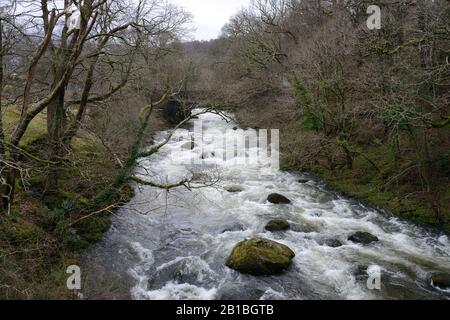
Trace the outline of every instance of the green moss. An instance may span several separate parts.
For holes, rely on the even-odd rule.
[[[438,28],[434,30],[434,33],[437,34],[445,34],[449,32],[444,28]]]
[[[98,156],[104,148],[100,142],[94,137],[86,133],[83,133],[78,136],[73,138],[71,143],[71,147],[75,154],[79,156],[83,156],[98,157]]]
[[[60,194],[60,201],[69,200],[75,202],[76,202],[81,206],[86,206],[89,204],[89,200],[85,197],[84,196],[73,192],[69,192],[61,191]]]
[[[321,175],[325,175],[329,172],[327,168],[323,166],[317,165],[310,165],[312,166],[307,166],[304,168],[302,168],[302,172],[304,170],[313,173]]]
[[[22,244],[26,242],[33,243],[41,241],[45,235],[41,228],[33,224],[26,221],[17,214],[13,214],[8,218],[0,219],[0,229],[4,237],[13,245],[18,245]]]
[[[379,165],[381,172],[377,172],[369,162],[362,157],[356,157],[353,169],[341,167],[333,172],[321,165],[306,166],[301,169],[318,174],[329,184],[331,188],[350,197],[356,198],[368,204],[378,208],[383,209],[401,218],[409,220],[415,223],[439,228],[450,233],[450,212],[443,212],[439,218],[429,207],[429,203],[427,197],[406,197],[406,195],[411,194],[416,186],[411,183],[405,183],[391,186],[385,183],[396,173],[393,156],[392,156],[388,146],[373,146],[366,151],[366,156]],[[450,189],[449,187],[434,191],[440,197],[444,199],[450,197]]]
[[[134,189],[129,185],[124,185],[113,199],[99,207],[92,203],[92,199],[113,180],[117,172],[117,168],[102,144],[93,136],[85,132],[81,132],[72,142],[70,152],[66,155],[68,166],[61,166],[58,189],[59,193],[44,200],[41,196],[45,190],[46,180],[45,170],[30,171],[31,175],[24,186],[18,181],[17,200],[20,205],[14,206],[10,216],[0,220],[0,253],[5,258],[0,259],[0,282],[10,287],[0,287],[0,298],[37,299],[64,299],[71,298],[66,286],[67,275],[65,271],[68,265],[79,265],[78,253],[100,240],[109,229],[110,223],[108,216],[102,212],[70,227],[72,223],[86,215],[104,208],[114,203],[127,203],[134,195]],[[21,143],[21,147],[33,154],[45,158],[46,142],[46,116],[38,116],[32,122]],[[10,109],[3,115],[7,139],[19,121],[19,112]],[[23,212],[18,211],[23,208]]]
[[[103,234],[109,230],[111,224],[110,220],[106,217],[98,217],[96,218],[90,219],[77,225],[76,229],[81,238],[91,243],[97,242],[102,239]]]
[[[42,114],[38,114],[31,122],[21,141],[21,147],[25,147],[31,144],[35,141],[41,138],[47,134],[46,116]],[[3,118],[4,125],[7,138],[12,134],[20,119],[20,112],[15,106],[11,107],[4,113]]]

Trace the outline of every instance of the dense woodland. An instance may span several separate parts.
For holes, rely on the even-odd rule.
[[[164,143],[148,149],[155,131],[176,126],[165,121],[157,111],[170,99],[201,102],[221,110],[232,110],[242,127],[280,129],[284,170],[316,172],[336,190],[418,223],[450,231],[450,225],[450,24],[450,3],[446,0],[424,1],[377,1],[382,9],[382,30],[368,30],[366,9],[373,2],[362,0],[255,0],[252,5],[236,14],[223,29],[221,38],[207,42],[188,41],[190,14],[169,3],[152,0],[107,0],[61,1],[57,8],[52,0],[0,0],[0,167],[2,201],[0,211],[0,298],[67,298],[64,266],[76,263],[81,251],[100,239],[109,226],[107,215],[125,203],[132,195],[131,182],[169,189],[189,184],[188,179],[173,185],[162,185],[134,177],[133,172],[137,159],[157,153]],[[67,22],[76,16],[69,8],[78,4],[81,13],[75,29]]]

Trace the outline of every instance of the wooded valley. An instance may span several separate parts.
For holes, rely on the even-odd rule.
[[[189,38],[192,16],[188,11],[168,1],[146,0],[60,0],[0,0],[0,165],[2,201],[0,208],[0,299],[70,299],[72,293],[66,289],[66,266],[78,264],[84,251],[102,239],[111,226],[110,216],[134,197],[137,188],[150,187],[166,191],[192,186],[193,178],[167,183],[137,175],[135,169],[140,159],[153,156],[171,141],[172,135],[156,142],[155,133],[184,127],[200,114],[191,111],[193,104],[205,107],[201,113],[231,112],[241,128],[280,129],[282,169],[289,172],[313,174],[331,189],[419,226],[448,234],[450,226],[450,4],[448,0],[376,1],[381,8],[381,30],[371,30],[367,27],[368,7],[375,3],[367,0],[254,0],[251,5],[238,11],[223,28],[220,38],[207,41],[195,41]],[[172,119],[164,112],[173,101],[185,112]]]

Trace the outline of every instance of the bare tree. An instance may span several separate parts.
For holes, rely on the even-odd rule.
[[[22,97],[22,104],[20,121],[11,136],[8,149],[10,161],[19,164],[19,153],[17,149],[31,121],[40,113],[47,110],[47,125],[49,146],[47,190],[52,193],[57,189],[59,162],[64,150],[64,143],[68,143],[76,133],[83,119],[88,105],[106,100],[125,86],[130,77],[138,50],[144,51],[160,44],[178,36],[183,29],[183,25],[189,20],[189,15],[171,4],[142,0],[137,3],[130,1],[87,0],[82,2],[65,0],[62,7],[46,0],[40,1],[39,5],[25,0],[17,2],[28,9],[19,15],[23,17],[31,15],[34,30],[42,29],[42,33],[38,33],[39,43],[34,50],[28,69]],[[120,75],[121,80],[110,89],[99,94],[91,95],[94,84],[94,76],[100,61],[102,65],[123,66],[109,75],[113,79]],[[51,61],[48,94],[42,95],[45,89],[35,93],[32,88],[42,84],[37,74],[43,61]],[[5,180],[8,187],[4,195],[5,202],[4,208],[8,207],[13,200],[17,170],[11,168]],[[84,74],[86,78],[82,84],[81,97],[67,100],[68,91],[77,84],[75,75]],[[68,24],[74,12],[79,12],[80,17],[74,28]],[[72,120],[68,121],[67,117],[73,105],[78,105]],[[36,22],[39,15],[42,23]]]

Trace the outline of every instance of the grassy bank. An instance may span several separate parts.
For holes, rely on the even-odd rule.
[[[119,168],[117,160],[95,135],[82,129],[68,147],[67,154],[64,158],[59,177],[58,193],[48,197],[45,192],[47,166],[34,159],[23,159],[25,166],[30,169],[17,187],[18,192],[10,215],[0,218],[0,299],[73,299],[73,293],[66,288],[67,277],[66,270],[69,265],[81,265],[81,254],[91,245],[101,239],[110,226],[109,214],[127,202],[133,195],[133,188],[128,185],[123,187],[118,197],[110,201],[106,208],[95,208],[88,212],[84,209],[96,195],[112,182]],[[22,149],[38,158],[45,159],[46,145],[46,115],[39,115],[31,124],[21,144]],[[19,118],[19,111],[10,109],[4,115],[6,138],[10,135]],[[153,117],[147,139],[149,143],[154,132],[166,127],[160,117]]]
[[[450,234],[450,214],[448,207],[438,214],[433,207],[435,201],[445,202],[441,207],[450,202],[450,185],[449,181],[444,181],[439,185],[435,194],[431,196],[425,193],[418,193],[414,191],[416,186],[409,184],[402,184],[394,183],[390,186],[386,186],[386,180],[365,165],[365,159],[360,158],[356,161],[361,165],[356,169],[349,169],[342,167],[337,171],[331,171],[324,166],[317,165],[309,166],[292,166],[286,165],[284,169],[291,170],[299,170],[316,173],[334,190],[344,194],[349,197],[359,200],[369,205],[389,212],[396,216],[420,225],[436,228],[444,231]],[[378,151],[372,151],[375,153],[369,153],[374,159]],[[387,163],[386,168],[390,168]]]

